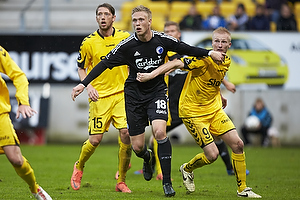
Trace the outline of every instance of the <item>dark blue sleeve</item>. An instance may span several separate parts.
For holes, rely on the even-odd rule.
[[[97,77],[104,71],[105,71],[107,67],[106,66],[103,62],[103,60],[97,64],[90,72],[86,77],[85,79],[80,82],[86,87],[92,80],[93,80]]]
[[[269,113],[267,109],[265,109],[265,113],[266,112],[263,119],[261,121],[263,127],[265,127],[269,128],[271,126],[272,122],[272,117],[270,113]]]

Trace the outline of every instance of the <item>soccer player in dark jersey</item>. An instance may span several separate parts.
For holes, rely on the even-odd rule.
[[[166,73],[165,80],[168,86],[169,108],[169,118],[167,124],[167,133],[177,127],[183,123],[179,116],[178,111],[179,98],[187,75],[188,71],[184,71],[179,69],[176,69],[171,72]],[[219,139],[220,138],[215,138],[215,142],[218,148],[221,157],[226,167],[227,175],[234,175],[233,167],[232,167],[230,155],[228,151],[227,147],[223,140]],[[167,21],[164,25],[164,33],[173,37],[179,40],[181,39],[181,33],[180,28],[178,23],[171,21]],[[156,180],[162,180],[163,177],[157,153],[157,144],[156,140],[151,137],[149,144],[152,147],[155,157],[154,161],[157,174]],[[165,61],[166,62],[173,60],[177,58],[183,57],[175,52],[168,51]],[[228,81],[223,79],[222,83],[223,83],[227,90],[231,91],[233,94],[236,90],[235,85]],[[140,173],[141,169],[135,173]],[[246,173],[249,174],[249,172],[247,169]],[[224,97],[224,101],[228,101],[225,99]]]
[[[158,68],[150,73],[138,73],[136,79],[145,83],[160,75],[165,73],[174,68],[179,68],[189,71],[179,101],[179,115],[182,119],[186,127],[197,143],[204,151],[199,153],[188,162],[181,165],[180,169],[183,179],[183,183],[188,193],[195,192],[194,176],[193,171],[196,169],[212,163],[217,159],[219,152],[215,144],[213,135],[222,139],[229,145],[232,150],[232,161],[238,187],[237,196],[241,197],[256,198],[261,198],[261,196],[253,192],[251,188],[247,187],[246,182],[246,166],[244,148],[243,142],[239,136],[233,123],[222,108],[223,104],[220,91],[220,86],[229,68],[231,62],[230,58],[226,56],[224,62],[215,62],[209,57],[204,58],[194,57],[186,57],[168,62]],[[231,44],[231,33],[225,28],[221,27],[213,31],[212,40],[213,50],[226,53]]]
[[[154,136],[158,143],[158,153],[163,175],[162,185],[166,197],[174,196],[175,192],[172,186],[170,175],[171,173],[171,160],[172,150],[170,141],[166,134],[166,122],[168,119],[168,108],[167,104],[168,98],[166,94],[167,88],[163,74],[145,83],[141,83],[136,80],[137,72],[150,72],[164,63],[164,59],[168,51],[175,51],[182,55],[201,56],[210,56],[215,60],[222,62],[225,54],[215,51],[209,51],[205,49],[194,47],[181,42],[174,38],[164,34],[151,30],[152,16],[150,9],[141,5],[136,7],[132,11],[132,21],[134,33],[126,39],[118,44],[101,62],[97,64],[84,80],[73,89],[71,96],[73,100],[79,95],[90,82],[106,70],[112,69],[116,66],[125,64],[129,66],[129,75],[125,83],[125,105],[128,127],[133,149],[136,155],[144,160],[143,173],[144,179],[148,181],[152,179],[153,171],[151,164],[152,152],[148,150],[145,144],[145,127],[151,123]]]
[[[127,125],[125,109],[124,90],[124,85],[125,81],[128,76],[128,68],[126,65],[122,65],[111,70],[107,70],[100,76],[87,86],[87,91],[89,98],[89,125],[88,129],[89,133],[89,137],[82,145],[79,158],[74,165],[73,172],[70,183],[74,190],[79,190],[83,173],[83,169],[86,163],[95,151],[101,142],[105,132],[107,132],[111,123],[119,130],[119,161],[118,170],[119,174],[115,190],[120,192],[131,193],[131,191],[125,183],[126,172],[127,172],[131,156],[131,145]],[[99,62],[121,41],[131,35],[127,32],[119,30],[113,27],[113,23],[116,19],[115,10],[110,4],[105,3],[98,6],[96,10],[96,19],[99,29],[85,38],[84,39],[80,47],[77,63],[78,63],[78,75],[82,81],[98,62]]]

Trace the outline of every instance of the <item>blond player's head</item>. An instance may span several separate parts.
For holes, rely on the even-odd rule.
[[[149,8],[142,5],[138,5],[140,6],[136,6],[134,9],[133,7],[132,14],[133,15],[138,12],[145,12],[148,18],[148,19],[152,19],[152,13],[150,9]]]
[[[140,5],[132,9],[132,22],[133,28],[136,33],[138,36],[142,36],[146,35],[151,31],[152,15],[150,9],[142,5]]]
[[[231,34],[227,29],[223,27],[218,27],[220,28],[215,29],[212,34],[212,46],[214,51],[218,51],[221,52],[226,53],[229,48],[230,48],[231,44]]]

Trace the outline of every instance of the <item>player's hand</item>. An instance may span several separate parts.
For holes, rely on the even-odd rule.
[[[36,113],[38,112],[36,111],[29,106],[27,105],[19,105],[18,109],[16,113],[16,118],[17,120],[20,116],[20,114],[21,114],[23,118],[31,117]]]
[[[95,102],[97,101],[99,97],[99,93],[98,92],[93,86],[89,84],[87,87],[87,90],[88,96],[91,100]]]
[[[223,110],[225,107],[226,109],[227,103],[227,99],[222,96],[224,95],[221,95],[222,105]]]
[[[210,57],[217,63],[221,62],[225,62],[224,61],[226,54],[222,52],[216,51],[211,51]]]
[[[151,73],[142,73],[138,72],[137,75],[136,80],[138,80],[140,82],[146,82],[153,78]]]
[[[85,87],[83,84],[78,84],[77,86],[73,88],[71,96],[72,100],[75,101],[75,99],[78,95],[82,93]]]

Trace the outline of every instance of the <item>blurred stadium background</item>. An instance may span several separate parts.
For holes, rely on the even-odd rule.
[[[42,31],[53,32],[58,31],[62,32],[71,31],[85,32],[97,28],[96,23],[92,19],[96,18],[93,10],[103,1],[91,0],[10,0],[0,0],[0,28],[1,32],[6,31],[8,32],[13,31],[21,32],[28,31]],[[159,0],[155,1],[147,0],[134,0],[130,1],[122,0],[111,0],[108,2],[116,8],[117,20],[115,26],[121,29],[130,31],[132,30],[130,21],[132,8],[138,5],[142,4],[150,8],[153,13],[153,29],[162,31],[164,22],[168,20],[179,22],[183,16],[187,14],[192,4],[192,1],[175,1]],[[242,2],[245,6],[247,14],[251,17],[255,15],[256,3],[264,4],[266,0],[223,0],[220,4],[221,13],[226,19],[235,12],[238,3]],[[197,11],[205,18],[210,15],[217,1],[211,0],[202,1],[196,1]],[[289,2],[298,24],[298,32],[300,29],[300,2],[296,2],[293,4]],[[272,22],[271,27],[272,31],[276,31],[276,25]]]

